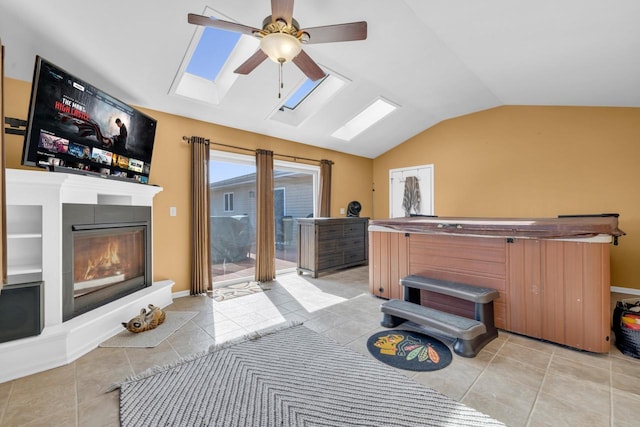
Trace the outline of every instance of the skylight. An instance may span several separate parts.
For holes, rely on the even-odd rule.
[[[328,77],[328,75],[323,78],[315,81],[308,79],[288,98],[282,106],[281,111],[285,108],[292,110],[299,106],[306,98],[312,92]]]
[[[232,72],[257,50],[259,46],[258,38],[234,32],[210,27],[195,26],[194,35],[188,47],[178,72],[171,86],[170,93],[217,106],[221,102],[235,82],[239,75]],[[231,21],[233,20],[210,8],[206,7],[202,15]]]
[[[206,27],[201,36],[186,68],[186,72],[193,74],[211,81],[215,81],[220,71],[234,49],[241,36],[241,33]]]
[[[289,96],[283,104],[275,109],[269,117],[272,120],[292,126],[298,126],[318,112],[344,87],[351,81],[331,70],[325,69],[326,77],[315,82],[311,81],[306,78],[300,80],[299,85]]]
[[[360,113],[334,132],[331,136],[347,141],[349,141],[385,117],[397,108],[396,106],[380,98],[379,98]]]

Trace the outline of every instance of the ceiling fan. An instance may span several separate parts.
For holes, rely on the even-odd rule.
[[[363,40],[367,38],[367,23],[364,21],[301,29],[300,25],[293,17],[294,0],[271,0],[271,6],[272,14],[265,18],[261,29],[201,15],[188,13],[188,23],[211,27],[255,36],[260,38],[260,48],[233,72],[240,74],[249,74],[268,57],[281,66],[285,63],[291,61],[311,80],[316,81],[325,77],[324,71],[302,49],[302,44],[315,44],[333,42]]]

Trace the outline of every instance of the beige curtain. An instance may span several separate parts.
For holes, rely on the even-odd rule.
[[[261,282],[272,281],[275,277],[275,243],[273,185],[273,152],[266,150],[256,150],[256,171],[257,175],[256,208],[257,212],[256,225],[256,253],[255,280]]]
[[[331,213],[330,205],[331,197],[331,179],[332,161],[324,159],[320,161],[320,172],[319,195],[318,205],[319,207],[319,217],[330,217]]]
[[[191,280],[190,295],[196,295],[201,294],[212,288],[209,224],[209,146],[208,141],[201,137],[190,137],[191,149],[191,176],[192,220],[192,235]]]

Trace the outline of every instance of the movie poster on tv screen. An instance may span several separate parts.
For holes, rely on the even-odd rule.
[[[64,138],[53,135],[45,131],[41,131],[40,134],[39,144],[38,147],[43,149],[51,153],[67,153],[69,145],[69,140]]]
[[[126,176],[135,180],[135,175],[149,170],[142,165],[151,163],[151,156],[155,134],[155,120],[89,84],[73,76],[40,57],[36,71],[37,90],[32,95],[31,103],[28,154],[23,155],[23,161],[52,163],[51,158],[70,161],[74,158],[90,160],[81,166],[102,174],[114,175],[114,168],[121,168],[130,171]]]
[[[92,161],[104,165],[110,165],[112,161],[112,154],[111,152],[94,147],[92,150]]]
[[[70,143],[68,149],[68,153],[73,156],[80,159],[89,159],[91,156],[91,150],[88,146],[80,144],[74,143]]]

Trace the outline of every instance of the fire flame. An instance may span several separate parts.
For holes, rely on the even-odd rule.
[[[119,245],[117,240],[110,239],[107,243],[107,247],[101,256],[95,260],[89,259],[87,268],[84,276],[84,280],[90,280],[96,278],[101,270],[107,269],[116,266],[120,265],[120,260],[118,255],[119,249]]]

